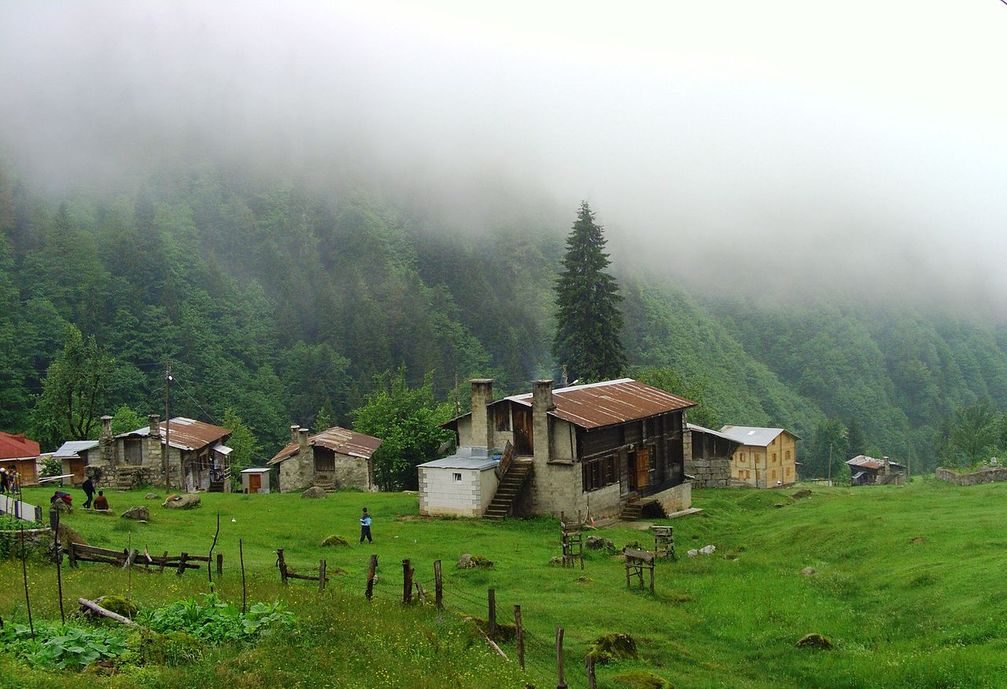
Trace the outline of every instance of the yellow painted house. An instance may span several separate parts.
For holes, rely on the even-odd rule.
[[[784,429],[726,425],[719,432],[739,444],[731,458],[731,477],[733,481],[745,483],[755,487],[773,487],[793,484],[797,479],[797,453],[796,442],[799,437]]]

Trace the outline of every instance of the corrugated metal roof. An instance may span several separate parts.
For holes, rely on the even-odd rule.
[[[752,427],[725,425],[719,431],[728,437],[728,438],[744,445],[758,446],[767,447],[777,436],[784,432],[789,432],[781,428],[772,428]],[[799,437],[791,433],[795,438]]]
[[[84,440],[80,441],[68,441],[64,443],[53,454],[53,458],[74,458],[78,457],[78,452],[95,448],[99,445],[99,441],[95,440]]]
[[[0,432],[0,459],[25,459],[38,457],[40,453],[40,445],[35,441],[27,438],[21,434],[11,434],[4,432]]]
[[[646,418],[695,406],[694,402],[628,378],[556,389],[552,391],[554,407],[549,414],[585,429],[594,429]],[[509,397],[505,399],[531,407],[533,394],[528,393]]]
[[[187,451],[197,450],[214,443],[231,434],[232,430],[184,417],[175,417],[170,420],[170,446]],[[116,438],[133,437],[148,437],[151,433],[148,425],[133,431],[117,435]],[[165,422],[161,422],[159,428],[162,443],[165,435]]]
[[[859,455],[845,462],[852,467],[868,469],[876,471],[884,467],[884,460],[864,455]],[[897,462],[889,461],[889,466],[894,467],[901,468],[904,466]]]
[[[308,438],[308,445],[324,447],[338,453],[365,459],[369,459],[382,443],[381,439],[339,427],[332,427]],[[266,463],[270,465],[279,463],[297,453],[299,448],[298,443],[292,441]]]
[[[731,442],[737,443],[739,442],[732,437],[714,430],[697,425],[698,424],[687,423],[687,428],[691,431],[701,432],[707,434],[727,440]]]

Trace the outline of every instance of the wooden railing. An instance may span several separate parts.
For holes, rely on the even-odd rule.
[[[512,443],[508,441],[505,447],[501,460],[495,470],[497,478],[500,479],[507,473],[513,461],[514,455],[514,448]]]

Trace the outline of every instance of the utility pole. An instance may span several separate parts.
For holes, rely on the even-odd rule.
[[[831,488],[832,484],[833,486],[831,477],[832,469],[832,450],[833,446],[830,441],[829,448],[828,473],[828,484]]]
[[[165,433],[164,442],[162,446],[162,466],[165,490],[170,492],[170,480],[168,454],[169,452],[170,427],[169,402],[170,404],[170,385],[174,380],[171,373],[170,363],[166,364],[165,379]]]

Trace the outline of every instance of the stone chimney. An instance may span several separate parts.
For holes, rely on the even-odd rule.
[[[881,473],[886,474],[890,473],[890,460],[888,456],[883,456],[883,469]]]
[[[155,438],[159,437],[159,414],[149,414],[148,416],[149,430],[150,436]]]
[[[487,405],[493,401],[492,379],[471,379],[471,404],[472,408],[471,425],[471,446],[486,446],[488,454],[492,450],[494,442],[493,436],[494,432],[494,420],[489,416]]]
[[[113,465],[117,463],[114,440],[112,436],[111,425],[112,417],[108,415],[101,416],[102,430],[100,436],[100,443],[103,460],[107,463]]]
[[[298,423],[290,426],[291,438],[290,443],[298,443],[298,432],[300,427]]]
[[[555,408],[553,401],[552,391],[553,381],[549,379],[533,381],[533,402],[532,406],[533,424],[533,456],[536,463],[550,461],[550,428],[547,412]]]
[[[307,457],[309,453],[309,444],[308,439],[309,429],[305,427],[301,427],[297,429],[297,440],[301,457]]]

